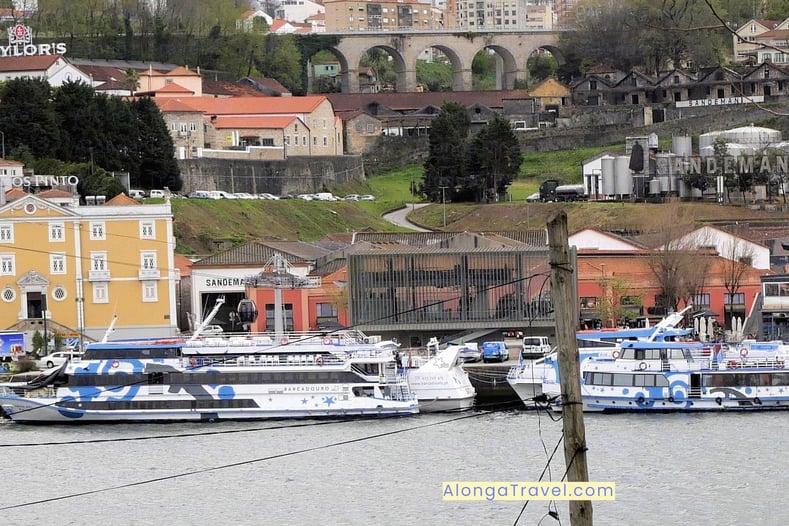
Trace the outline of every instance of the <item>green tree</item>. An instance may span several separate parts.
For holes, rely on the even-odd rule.
[[[433,62],[429,63],[423,60],[418,60],[416,65],[417,81],[423,84],[427,91],[435,92],[438,91],[449,91],[452,87],[452,72],[449,64],[438,62]]]
[[[95,90],[90,86],[81,82],[67,82],[54,90],[53,107],[58,117],[60,129],[64,132],[56,145],[56,158],[66,162],[91,162],[93,148],[98,144],[102,126],[101,117],[96,110],[95,97]]]
[[[58,120],[52,101],[53,93],[48,81],[37,78],[18,78],[10,80],[0,88],[0,129],[4,134],[4,141],[7,154],[24,145],[35,157],[55,157],[56,149],[60,139]]]
[[[467,162],[468,170],[462,186],[463,197],[472,197],[488,201],[498,201],[501,195],[505,193],[514,180],[518,173],[523,160],[521,148],[508,119],[497,113],[474,137],[468,149]]]
[[[470,118],[466,109],[462,104],[455,102],[448,102],[443,104],[437,117],[433,120],[429,133],[429,153],[424,165],[425,170],[422,187],[422,192],[432,202],[440,202],[444,199],[451,201],[459,179],[463,179],[465,172],[466,144],[470,128]]]
[[[131,103],[132,114],[139,124],[139,135],[135,137],[138,142],[139,148],[135,153],[139,162],[136,172],[130,174],[132,183],[143,188],[160,188],[167,187],[173,191],[181,190],[182,183],[177,162],[174,156],[174,146],[162,114],[151,98],[143,97]]]
[[[472,82],[474,89],[479,91],[495,89],[496,85],[496,72],[495,57],[486,50],[482,50],[475,55],[472,61]]]
[[[531,79],[537,83],[548,78],[555,77],[558,71],[558,64],[555,58],[551,55],[534,55],[528,59],[527,65]]]
[[[280,35],[268,33],[265,37],[265,55],[262,61],[261,71],[267,76],[277,79],[282,85],[286,87],[294,94],[303,92],[302,71],[302,57],[294,35]]]

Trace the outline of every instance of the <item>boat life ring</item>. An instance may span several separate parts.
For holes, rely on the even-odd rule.
[[[730,360],[727,365],[729,369],[736,369],[738,364],[737,363],[736,361],[732,360]]]
[[[190,358],[189,363],[189,365],[194,367],[195,366],[197,365],[197,360],[194,358]]]
[[[114,360],[111,365],[112,368],[118,368],[119,366],[120,365],[118,360]]]
[[[740,351],[740,356],[744,358],[748,356],[748,349],[746,348],[742,348]]]
[[[640,396],[638,397],[637,397],[636,401],[639,405],[644,404],[645,400],[644,396]]]
[[[331,341],[331,337],[327,336],[326,335],[323,339],[323,344],[326,345],[330,345],[332,340]]]
[[[759,397],[755,397],[753,400],[753,403],[756,405],[761,405],[762,403]]]
[[[674,403],[675,401],[674,397],[673,396],[669,396],[668,400],[670,403]]]
[[[283,345],[287,345],[289,342],[288,338],[285,336],[283,336],[280,341],[281,344]]]
[[[722,406],[722,398],[720,397],[716,397],[715,400],[716,404],[720,406],[721,404]]]
[[[315,361],[315,362],[318,366],[322,366],[323,364],[323,358],[320,356],[318,356]]]
[[[647,369],[648,366],[646,362],[641,362],[639,365],[639,369],[643,371]]]
[[[612,352],[612,356],[614,359],[618,359],[620,355],[620,351],[619,350],[615,350]]]

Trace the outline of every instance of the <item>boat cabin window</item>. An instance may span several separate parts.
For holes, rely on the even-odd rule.
[[[731,387],[752,386],[756,387],[777,386],[785,386],[789,385],[789,372],[761,373],[732,373],[721,371],[720,373],[702,374],[702,387]]]
[[[168,358],[177,358],[181,356],[180,348],[170,347],[147,347],[140,345],[130,346],[131,347],[103,348],[91,349],[89,346],[81,358],[84,360],[106,360],[141,359]]]
[[[662,349],[658,348],[640,349],[627,348],[622,350],[621,359],[644,360],[690,360],[690,353],[688,349],[678,348],[672,348]]]
[[[662,374],[648,373],[612,373],[586,372],[584,375],[584,385],[591,385],[614,386],[661,387],[668,387],[668,381]]]

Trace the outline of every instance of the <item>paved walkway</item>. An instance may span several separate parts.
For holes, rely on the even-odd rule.
[[[408,214],[414,210],[429,205],[429,203],[411,203],[402,208],[383,215],[384,219],[396,225],[406,228],[421,232],[429,232],[432,230],[423,228],[411,222],[407,219]]]

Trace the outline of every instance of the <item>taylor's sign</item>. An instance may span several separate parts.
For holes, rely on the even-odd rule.
[[[17,24],[8,28],[8,46],[0,46],[0,57],[16,57],[42,55],[65,54],[66,50],[66,43],[58,43],[34,44],[33,41],[31,28],[22,24]]]
[[[729,97],[705,99],[699,99],[682,101],[678,101],[674,104],[677,108],[698,107],[702,107],[739,104],[756,103],[764,102],[764,96],[740,96],[738,97]]]

